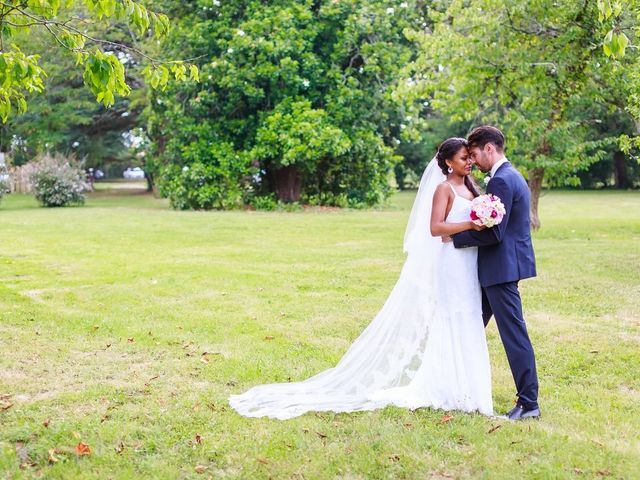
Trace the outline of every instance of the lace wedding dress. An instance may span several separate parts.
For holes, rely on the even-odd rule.
[[[405,235],[404,247],[408,255],[397,282],[381,310],[355,341],[336,366],[301,382],[259,385],[239,395],[229,396],[230,406],[243,416],[287,419],[312,411],[347,412],[376,409],[392,404],[412,409],[424,407],[473,412],[492,415],[490,364],[481,312],[481,291],[477,276],[477,248],[456,249],[451,242],[443,244],[439,237],[430,236],[429,227],[432,200],[435,188],[445,179],[434,158],[424,172]],[[447,218],[448,222],[466,221],[469,217],[470,201],[457,195]]]

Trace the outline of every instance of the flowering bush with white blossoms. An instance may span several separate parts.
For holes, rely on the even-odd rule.
[[[55,207],[66,206],[70,204],[83,204],[85,200],[84,191],[91,189],[86,180],[86,175],[73,156],[67,157],[60,154],[45,154],[35,161],[35,169],[31,176],[35,196],[41,205],[47,207]]]
[[[500,198],[492,194],[484,194],[475,198],[472,202],[470,215],[471,221],[477,225],[483,225],[489,228],[501,223],[506,212],[504,205],[500,199]]]

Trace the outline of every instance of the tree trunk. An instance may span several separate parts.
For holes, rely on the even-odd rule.
[[[152,174],[148,172],[145,172],[145,176],[147,183],[147,192],[154,192],[155,194],[156,189],[153,187],[155,187],[155,183]]]
[[[620,151],[615,151],[613,157],[614,170],[615,178],[615,187],[619,189],[626,189],[631,187],[631,183],[629,177],[627,169],[626,160],[625,154]]]
[[[275,184],[276,194],[279,200],[287,203],[300,201],[302,186],[302,175],[296,165],[290,165],[279,169],[275,173]]]
[[[529,171],[529,178],[528,183],[531,194],[530,217],[531,227],[535,230],[539,229],[541,225],[538,212],[538,207],[544,173],[544,168],[534,168]]]

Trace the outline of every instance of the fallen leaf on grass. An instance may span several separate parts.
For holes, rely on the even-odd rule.
[[[120,441],[115,448],[115,450],[117,454],[121,454],[124,450],[125,448],[125,444],[121,441]]]
[[[606,470],[600,470],[595,473],[599,476],[611,476],[612,474],[610,471],[605,469]]]
[[[196,444],[202,444],[202,440],[203,440],[201,435],[200,434],[196,434],[195,437]]]
[[[446,415],[441,418],[439,423],[441,424],[445,424],[451,421],[454,417],[453,415]]]
[[[390,456],[389,455],[389,459],[393,461],[394,462],[400,461],[400,456],[398,454],[394,454]]]
[[[195,468],[196,473],[200,474],[204,473],[207,469],[209,467],[202,465],[196,465]]]
[[[272,340],[276,337],[272,336],[266,336],[265,335],[264,340]]]
[[[10,394],[0,394],[0,410],[7,410],[13,406],[13,404],[9,399],[14,395]]]
[[[134,337],[130,337],[126,340],[130,343],[134,343],[135,340]]]
[[[502,427],[502,425],[497,425],[493,427],[487,432],[490,434],[496,431]]]
[[[87,456],[92,454],[90,446],[82,442],[80,442],[77,446],[76,444],[75,451],[76,455],[81,456]]]
[[[65,453],[63,451],[57,448],[53,448],[48,450],[48,461],[51,463],[56,463],[60,460],[56,457],[56,455]]]
[[[46,419],[44,420],[42,425],[46,428],[48,428],[50,423],[50,419]]]
[[[316,433],[319,437],[323,439],[327,438],[327,435],[320,432],[316,432]]]
[[[265,459],[261,458],[259,458],[256,460],[262,464],[267,465],[269,464],[269,461]]]
[[[582,469],[578,468],[575,468],[573,469],[574,473],[578,474],[582,474],[584,473]]]
[[[201,356],[200,361],[204,363],[209,363],[209,353],[207,352],[205,352],[201,354]]]

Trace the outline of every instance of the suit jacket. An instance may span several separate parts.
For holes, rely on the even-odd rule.
[[[478,246],[478,274],[481,285],[485,287],[536,276],[536,268],[530,230],[530,192],[524,177],[508,162],[507,162],[500,166],[487,185],[487,192],[498,196],[504,204],[506,212],[501,223],[493,227],[480,231],[468,230],[452,236],[455,248]]]

